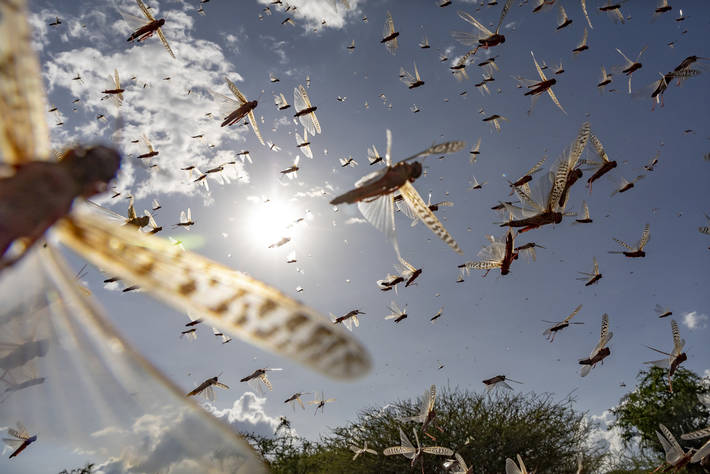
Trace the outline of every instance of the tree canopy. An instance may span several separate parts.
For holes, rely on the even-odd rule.
[[[399,473],[409,471],[411,462],[402,455],[382,456],[384,448],[400,445],[399,427],[415,443],[412,429],[417,430],[421,445],[447,447],[460,454],[469,466],[475,466],[475,473],[498,473],[503,471],[506,458],[521,454],[529,471],[556,473],[576,472],[578,453],[582,453],[585,472],[597,472],[604,458],[600,447],[590,446],[589,436],[593,426],[588,423],[584,414],[575,410],[572,397],[557,401],[550,395],[512,393],[500,391],[484,394],[446,389],[437,395],[435,406],[436,417],[424,434],[421,430],[421,423],[403,422],[402,418],[418,414],[422,400],[397,401],[384,407],[372,407],[362,410],[353,422],[333,429],[331,434],[313,442],[294,437],[284,431],[272,439],[250,436],[252,442],[267,460],[274,473],[325,473],[346,472]],[[450,472],[442,466],[448,457],[423,454],[424,471],[428,473]],[[354,461],[350,445],[362,447],[365,441],[378,455],[363,453]]]

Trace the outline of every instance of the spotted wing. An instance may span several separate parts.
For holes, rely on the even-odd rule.
[[[138,353],[114,330],[95,301],[78,288],[73,273],[52,246],[34,249],[13,267],[5,270],[0,277],[0,297],[4,304],[0,312],[0,328],[4,342],[12,342],[22,350],[0,348],[0,357],[5,365],[22,366],[32,363],[45,382],[11,394],[0,404],[0,419],[5,420],[20,417],[47,441],[91,453],[98,459],[112,459],[112,468],[121,472],[133,469],[148,471],[177,469],[186,461],[217,470],[266,472],[255,452],[233,431],[200,408]],[[153,465],[152,446],[167,438],[179,454],[159,466]],[[135,442],[144,438],[148,444]],[[159,428],[160,438],[154,436]]]
[[[271,383],[265,373],[259,376],[259,377],[262,382],[269,390],[269,391],[273,391],[273,388]]]
[[[242,105],[248,102],[245,96],[239,90],[234,83],[227,78],[225,76],[225,80],[230,90],[239,101]]]
[[[681,437],[684,440],[688,440],[701,439],[710,436],[710,426],[690,433],[682,434]]]
[[[465,147],[465,141],[451,141],[433,145],[422,151],[401,160],[399,161],[406,161],[418,158],[423,157],[434,155],[443,155],[457,152],[461,150]]]
[[[436,398],[436,387],[435,385],[431,385],[428,395],[426,407],[426,412],[429,413],[433,411]]]
[[[409,459],[413,459],[416,451],[415,448],[411,447],[399,446],[394,447],[390,447],[383,450],[383,455],[387,456],[394,455],[402,454]]]
[[[5,0],[0,3],[0,154],[4,163],[16,164],[34,160],[48,160],[50,156],[49,134],[45,118],[45,101],[38,59],[31,46],[31,33],[27,20],[26,2],[22,0]]]
[[[460,254],[463,253],[456,242],[444,227],[439,220],[428,207],[414,187],[407,181],[399,190],[409,205],[416,213],[419,218],[431,231],[451,247],[455,251]]]
[[[609,163],[609,158],[602,144],[599,140],[594,134],[590,134],[589,138],[598,156],[602,159],[604,163]]]
[[[453,450],[445,447],[437,446],[427,446],[423,447],[421,451],[429,454],[438,455],[451,456],[454,454]]]
[[[252,110],[248,112],[248,118],[251,126],[256,136],[259,140],[262,145],[265,146],[265,143],[262,137],[259,129],[257,123],[253,110]]]
[[[295,360],[334,378],[347,379],[362,375],[370,368],[370,358],[363,346],[340,328],[333,327],[329,320],[314,310],[295,301],[266,284],[191,252],[183,252],[168,242],[152,235],[136,233],[108,223],[83,207],[59,225],[59,233],[64,243],[96,265],[110,273],[139,286],[167,304],[179,308],[181,312],[189,310],[208,324],[263,348]]]
[[[605,312],[602,317],[602,322],[599,341],[596,346],[590,354],[590,359],[597,355],[606,345],[613,335],[613,333],[608,331],[609,325],[608,320],[608,316]]]
[[[161,42],[171,56],[175,59],[176,57],[162,31],[162,28],[158,28],[157,31],[158,36]]]
[[[468,13],[463,11],[459,11],[458,16],[465,21],[469,23],[475,27],[485,35],[488,36],[493,36],[493,33],[487,28],[472,16]]]
[[[524,176],[531,175],[539,170],[547,159],[547,155],[546,155],[536,163]]]
[[[143,13],[151,22],[156,20],[155,19],[152,15],[148,9],[141,0],[136,0],[138,5]]]

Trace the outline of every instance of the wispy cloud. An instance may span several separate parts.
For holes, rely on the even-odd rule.
[[[345,222],[345,224],[358,224],[367,223],[367,220],[357,217],[350,217],[352,218],[348,218]]]
[[[259,4],[270,5],[271,12],[292,17],[296,23],[302,25],[307,32],[324,28],[328,28],[341,29],[350,18],[359,18],[360,11],[357,7],[361,0],[348,0],[349,8],[345,8],[344,3],[340,0],[292,0],[287,3],[296,8],[284,13],[285,8],[279,9],[272,5],[270,0],[259,0]]]
[[[703,329],[707,327],[708,315],[707,315],[693,311],[684,314],[682,318],[682,323],[686,326],[691,330],[699,329]]]

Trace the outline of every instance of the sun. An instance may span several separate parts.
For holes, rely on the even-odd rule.
[[[296,223],[297,220],[304,217],[303,212],[287,202],[278,200],[269,200],[254,207],[249,216],[248,221],[248,225],[251,237],[257,246],[267,247],[280,241],[285,238],[293,238],[295,233],[301,226]]]

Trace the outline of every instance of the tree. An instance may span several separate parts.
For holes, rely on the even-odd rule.
[[[252,442],[267,460],[273,472],[320,473],[354,472],[397,473],[409,471],[409,460],[400,455],[387,457],[382,455],[363,454],[352,462],[353,452],[348,448],[351,444],[361,446],[366,440],[369,447],[381,453],[384,448],[400,445],[399,430],[400,426],[414,444],[412,428],[416,429],[423,445],[437,445],[447,447],[460,454],[469,466],[474,465],[476,473],[498,473],[504,470],[506,456],[514,459],[517,453],[522,456],[528,469],[552,474],[576,472],[577,453],[583,453],[585,472],[597,472],[604,458],[600,448],[587,445],[592,428],[585,418],[585,414],[574,410],[572,397],[557,402],[549,395],[500,393],[480,394],[455,389],[442,391],[437,397],[435,406],[436,418],[424,434],[416,422],[402,423],[401,418],[418,414],[420,402],[411,400],[395,402],[386,408],[370,407],[360,412],[355,421],[333,429],[332,433],[313,443],[286,435],[268,441],[251,435]],[[428,473],[446,473],[443,464],[447,457],[424,454],[424,471]]]
[[[704,442],[700,440],[682,442],[679,435],[710,426],[710,410],[698,401],[698,394],[710,394],[710,385],[691,371],[681,368],[675,374],[673,380],[673,392],[669,391],[666,371],[653,366],[650,370],[641,370],[637,376],[640,382],[636,388],[622,397],[619,405],[611,410],[615,418],[609,429],[620,427],[624,446],[632,452],[621,464],[638,468],[650,468],[660,465],[666,457],[656,434],[661,422],[672,432],[684,448],[692,447],[697,448]],[[697,465],[689,465],[685,472],[706,472],[703,468]]]

